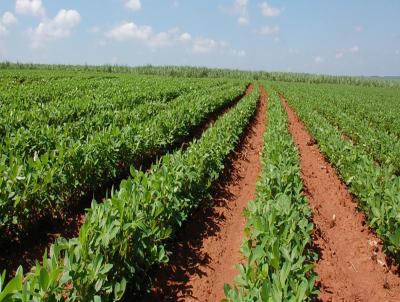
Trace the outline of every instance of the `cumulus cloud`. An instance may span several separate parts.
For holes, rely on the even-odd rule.
[[[119,41],[124,41],[132,39],[143,40],[148,40],[151,35],[153,34],[153,30],[151,26],[137,26],[135,23],[131,22],[125,22],[115,27],[106,33],[106,37]]]
[[[141,8],[141,4],[140,0],[125,0],[125,6],[131,10],[134,11],[139,11]]]
[[[246,52],[243,50],[237,50],[233,49],[230,51],[232,55],[239,57],[244,57],[246,56]]]
[[[161,32],[157,33],[150,37],[147,42],[149,46],[153,48],[157,48],[169,46],[173,45],[176,41],[178,37],[177,33],[176,33],[175,29],[173,29],[166,32]]]
[[[185,42],[190,41],[192,37],[191,36],[189,33],[185,32],[186,33],[182,33],[180,36],[180,41]]]
[[[13,14],[9,12],[6,12],[1,16],[0,21],[0,36],[4,36],[8,34],[8,30],[7,27],[17,23],[17,19],[16,18]]]
[[[37,16],[41,17],[45,15],[45,10],[42,4],[42,0],[16,0],[16,2],[15,9],[17,14],[28,15]]]
[[[220,9],[229,14],[233,16],[237,17],[237,23],[242,26],[248,25],[249,23],[249,19],[248,6],[249,0],[234,0],[233,4],[230,6],[226,7],[220,6]]]
[[[193,46],[192,51],[195,53],[209,53],[217,49],[218,45],[218,44],[215,40],[207,38],[198,38],[195,42]]]
[[[267,2],[264,2],[260,4],[261,12],[262,15],[268,17],[275,17],[280,16],[283,10],[283,9],[270,6]]]
[[[80,22],[81,18],[79,13],[75,10],[69,10],[61,9],[58,13],[53,19],[45,20],[39,23],[37,27],[33,29],[31,28],[28,32],[31,38],[32,42],[31,47],[36,48],[41,47],[46,42],[67,37],[70,35],[71,29],[77,26]]]
[[[107,39],[114,40],[120,42],[133,41],[137,41],[152,49],[181,45],[182,46],[186,45],[191,53],[197,54],[218,53],[240,57],[246,56],[245,51],[232,48],[227,42],[201,37],[193,38],[191,34],[176,27],[166,31],[156,32],[150,25],[138,25],[133,22],[122,22],[122,23],[108,30],[104,34]]]
[[[7,11],[7,12],[4,13],[1,19],[1,23],[5,25],[11,25],[17,23],[17,19],[12,13]]]
[[[4,36],[7,35],[8,32],[6,28],[3,24],[0,23],[0,36]]]
[[[239,16],[237,20],[238,24],[243,26],[248,24],[249,23],[248,10],[248,0],[235,0],[233,7],[234,13],[235,13]]]
[[[107,38],[121,42],[134,40],[143,42],[148,46],[154,48],[158,48],[162,47],[171,46],[177,43],[186,43],[191,41],[192,37],[189,33],[183,32],[178,28],[172,28],[167,31],[155,32],[151,26],[145,25],[137,25],[133,22],[124,22],[106,32],[105,35]]]
[[[239,25],[243,25],[242,26],[250,24],[249,23],[249,21],[247,17],[241,16],[239,17],[238,17],[237,21]]]
[[[341,49],[336,52],[335,57],[336,59],[340,59],[344,57],[347,54],[354,54],[359,52],[359,48],[356,44],[355,46],[345,49]]]
[[[323,63],[325,61],[324,58],[321,57],[321,56],[317,56],[314,58],[314,62],[317,64]]]
[[[239,57],[245,57],[247,53],[243,50],[238,50],[231,47],[230,44],[224,41],[219,41],[209,38],[204,38],[200,37],[195,40],[192,47],[192,52],[196,54],[206,54],[215,53],[223,55],[229,55]]]
[[[256,33],[260,34],[261,35],[275,35],[279,33],[280,31],[280,27],[278,26],[265,26],[261,28],[257,30],[256,29]]]

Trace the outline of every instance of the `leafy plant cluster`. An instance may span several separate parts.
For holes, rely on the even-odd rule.
[[[166,103],[184,93],[203,88],[221,85],[227,82],[223,80],[199,79],[178,80],[171,78],[129,76],[125,75],[106,78],[100,76],[92,77],[81,74],[73,78],[66,76],[53,78],[51,73],[43,73],[34,76],[28,73],[14,74],[0,78],[0,101],[3,106],[0,107],[1,135],[13,134],[18,130],[28,130],[45,125],[55,128],[59,127],[68,128],[73,127],[75,122],[83,123],[97,121],[92,117],[102,113],[108,113],[111,118],[110,111],[122,112],[129,111],[144,103]],[[107,128],[108,123],[101,128]]]
[[[400,108],[393,106],[397,103],[400,96],[399,92],[391,89],[373,88],[355,88],[350,89],[342,86],[330,87],[328,94],[326,87],[297,85],[296,93],[298,98],[306,98],[314,110],[329,120],[329,122],[340,130],[346,138],[350,139],[356,144],[363,147],[365,151],[369,153],[378,164],[393,170],[393,174],[400,175]],[[390,123],[393,127],[387,127]]]
[[[245,211],[247,222],[245,230],[246,238],[240,250],[246,258],[246,264],[239,264],[240,275],[236,278],[234,287],[225,284],[226,301],[299,301],[310,300],[315,291],[314,284],[317,276],[312,272],[313,266],[312,261],[315,256],[313,252],[309,250],[313,226],[310,220],[311,211],[302,192],[303,186],[300,176],[299,157],[297,150],[288,131],[288,119],[277,95],[271,91],[268,102],[268,127],[264,137],[264,150],[262,154],[263,171],[257,184],[257,197],[255,201],[251,201]]]
[[[366,143],[358,144],[343,137],[342,129],[318,112],[315,108],[316,99],[298,93],[298,87],[294,86],[290,89],[285,89],[284,93],[288,100],[298,113],[312,134],[317,139],[321,149],[335,166],[351,192],[357,197],[359,206],[367,215],[369,224],[377,233],[384,242],[387,249],[399,262],[400,259],[400,177],[394,174],[392,165],[378,165],[374,160],[374,156],[370,148]],[[377,137],[364,139],[370,143],[380,144]],[[340,105],[338,105],[338,120],[342,121]],[[353,124],[355,132],[360,124]],[[370,135],[369,130],[363,135]],[[346,127],[353,125],[349,122]],[[394,140],[393,145],[399,143]]]
[[[127,287],[135,291],[142,287],[148,271],[151,266],[168,262],[168,257],[165,244],[179,228],[191,212],[207,194],[208,190],[223,169],[226,156],[232,151],[256,110],[258,99],[258,92],[254,91],[245,97],[233,108],[216,121],[214,125],[206,130],[200,139],[194,141],[185,151],[179,150],[172,154],[165,155],[158,163],[154,164],[148,173],[131,169],[131,178],[121,182],[120,189],[107,200],[100,204],[93,202],[78,237],[69,240],[61,239],[51,246],[49,255],[45,254],[42,263],[35,266],[26,275],[19,269],[15,277],[6,283],[4,273],[0,283],[0,301],[105,301],[122,299]],[[196,99],[204,107],[211,106]],[[229,95],[229,88],[224,93]],[[185,113],[190,116],[190,111]]]
[[[211,114],[243,93],[245,86],[244,82],[229,81],[209,87],[204,85],[194,89],[187,88],[187,93],[180,92],[180,96],[166,103],[162,101],[153,106],[151,92],[148,99],[135,107],[127,108],[128,117],[115,112],[115,115],[104,129],[95,129],[95,124],[100,125],[107,118],[104,114],[105,108],[99,105],[99,111],[93,115],[86,113],[81,117],[70,122],[72,126],[64,124],[58,125],[51,125],[33,122],[35,126],[7,132],[0,145],[0,225],[3,237],[19,236],[45,216],[62,216],[75,203],[99,189],[128,174],[129,166],[139,167],[145,159],[161,155],[180,143],[190,136],[192,130]],[[112,106],[107,110],[111,116],[115,110]],[[170,89],[167,84],[163,84],[166,90]],[[160,93],[155,90],[154,94],[160,97]],[[114,102],[110,98],[108,102]],[[119,103],[118,97],[115,102]]]

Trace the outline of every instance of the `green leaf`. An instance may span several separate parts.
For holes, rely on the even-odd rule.
[[[18,292],[22,290],[22,282],[23,280],[21,275],[17,275],[9,281],[7,285],[5,287],[0,294],[0,302],[5,300],[7,297],[7,296]]]

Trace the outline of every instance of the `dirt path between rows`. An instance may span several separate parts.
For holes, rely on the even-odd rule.
[[[19,266],[23,267],[25,271],[29,271],[36,261],[41,261],[44,253],[57,238],[62,237],[67,239],[75,237],[79,234],[79,230],[85,220],[86,208],[90,207],[93,195],[88,194],[87,198],[77,203],[70,212],[66,215],[65,219],[53,219],[49,218],[42,221],[32,230],[31,234],[26,235],[24,239],[13,242],[0,242],[0,273],[5,269],[9,276],[14,276],[16,271]],[[204,132],[220,117],[236,105],[242,98],[250,93],[253,89],[253,84],[249,83],[243,93],[239,95],[231,101],[227,103],[208,115],[199,125],[193,127],[189,134],[166,150],[149,158],[145,158],[140,161],[140,165],[134,165],[136,169],[148,170],[155,161],[167,152],[171,153],[178,149],[186,149],[194,139],[199,139]],[[112,187],[117,189],[121,181],[129,176],[129,169],[126,167],[126,173],[122,174],[111,183],[98,189],[94,195],[95,199],[102,202],[109,193]]]
[[[387,269],[386,258],[382,251],[382,243],[367,226],[365,216],[357,210],[357,205],[334,169],[321,153],[316,143],[308,133],[301,121],[285,100],[281,99],[288,113],[290,131],[300,152],[301,171],[306,195],[313,213],[313,221],[315,225],[314,238],[314,243],[319,254],[319,259],[316,264],[315,270],[319,277],[320,294],[318,298],[322,301],[400,301],[400,280],[399,276]]]
[[[262,151],[263,139],[266,123],[266,94],[263,88],[262,93],[257,111],[242,141],[227,161],[224,175],[213,193],[209,204],[201,207],[184,227],[172,249],[172,255],[169,265],[160,269],[155,275],[155,285],[151,294],[141,298],[141,301],[197,301],[212,302],[219,301],[225,297],[223,289],[225,283],[232,283],[238,272],[235,265],[244,260],[240,250],[243,239],[243,233],[246,221],[243,212],[249,201],[256,198],[256,182],[261,170],[260,155]]]

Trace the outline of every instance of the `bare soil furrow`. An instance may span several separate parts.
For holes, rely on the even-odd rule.
[[[365,215],[358,210],[357,204],[353,199],[346,186],[341,180],[333,167],[322,155],[316,142],[307,131],[303,124],[284,98],[282,98],[282,102],[288,113],[291,133],[300,153],[301,171],[305,189],[305,194],[309,201],[310,206],[313,212],[313,221],[315,225],[314,238],[314,245],[319,254],[319,259],[316,263],[315,270],[319,277],[320,301],[400,301],[400,277],[389,270],[382,249],[382,243],[367,225]]]
[[[246,221],[243,212],[249,201],[256,198],[256,182],[261,170],[260,156],[263,144],[263,138],[266,122],[266,94],[263,88],[258,109],[241,142],[229,157],[226,162],[224,174],[214,188],[211,199],[198,210],[183,227],[181,233],[172,247],[172,257],[169,265],[158,269],[155,275],[155,285],[151,293],[141,298],[141,301],[219,301],[224,297],[223,287],[225,283],[231,283],[238,272],[235,265],[243,260],[240,250]]]

